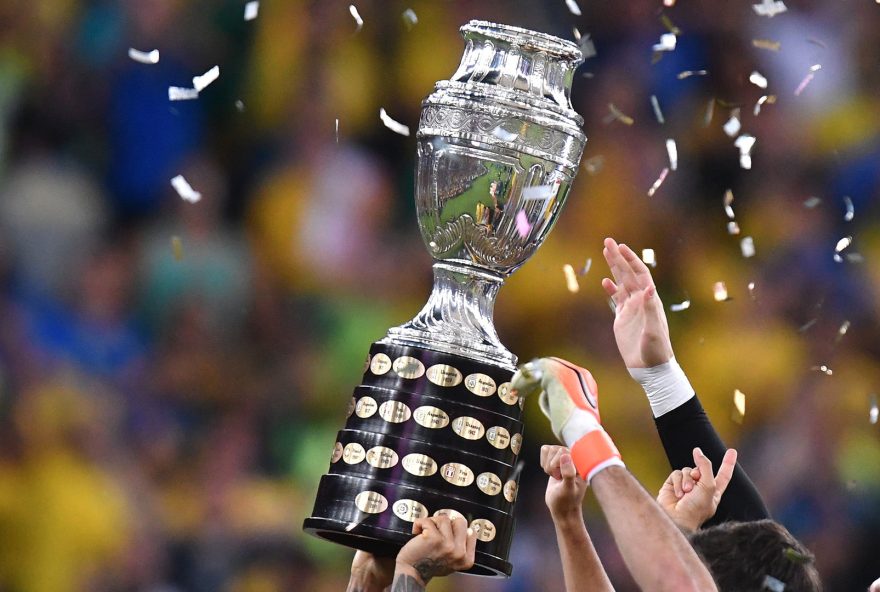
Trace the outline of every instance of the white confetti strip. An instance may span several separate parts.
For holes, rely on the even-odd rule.
[[[572,293],[577,293],[580,289],[576,274],[575,273],[573,267],[569,264],[564,264],[563,267],[563,271],[566,281],[567,289]]]
[[[733,193],[731,189],[727,189],[724,194],[723,201],[724,210],[727,216],[732,220],[736,217],[735,216],[732,206],[734,199]]]
[[[148,52],[140,51],[134,48],[128,48],[128,57],[137,62],[145,64],[155,64],[159,62],[161,56],[157,48]]]
[[[578,44],[583,55],[584,60],[586,60],[596,56],[597,52],[593,41],[589,33],[581,36],[578,30]]]
[[[878,400],[876,394],[871,394],[870,401],[869,416],[869,420],[872,425],[877,423],[880,418],[880,407],[878,407]]]
[[[492,135],[501,140],[507,142],[512,142],[516,140],[519,136],[517,133],[506,130],[503,127],[499,126],[492,130]]]
[[[845,204],[846,210],[844,216],[844,220],[848,222],[853,220],[855,212],[854,211],[854,205],[851,198],[848,196],[844,196],[843,199]]]
[[[755,105],[753,109],[753,114],[756,116],[760,114],[762,107],[765,103],[770,104],[774,104],[776,100],[776,95],[762,95],[758,100]]]
[[[195,77],[193,77],[193,86],[199,93],[219,78],[220,72],[219,66],[216,65],[203,74]]]
[[[740,166],[744,169],[751,169],[752,162],[751,155],[751,151],[756,141],[755,135],[747,134],[743,134],[738,137],[734,143],[734,145],[740,150]]]
[[[382,122],[387,128],[396,133],[405,136],[410,136],[410,131],[409,127],[391,118],[387,113],[384,108],[380,108],[380,112],[379,115]]]
[[[760,88],[765,89],[767,88],[768,84],[766,77],[765,77],[757,71],[753,71],[749,77],[749,81]]]
[[[561,184],[560,182],[555,182],[547,185],[531,186],[522,190],[522,201],[528,201],[546,200],[555,197]]]
[[[770,40],[764,39],[752,39],[752,45],[757,48],[762,49],[773,51],[779,51],[781,47],[781,42],[777,41]]]
[[[631,126],[634,122],[633,118],[625,114],[616,107],[613,103],[609,103],[608,106],[611,113],[604,120],[605,123],[610,123],[617,120],[621,121],[623,124]]]
[[[660,42],[656,44],[654,44],[652,48],[654,52],[673,51],[677,44],[677,36],[672,33],[665,33],[661,35]]]
[[[603,167],[604,163],[604,156],[600,155],[595,156],[590,158],[583,162],[583,166],[589,175],[595,175],[601,171]]]
[[[821,365],[812,367],[811,370],[820,372],[828,376],[833,376],[833,371],[828,365],[823,364]]]
[[[198,89],[192,88],[169,86],[168,91],[169,100],[172,101],[198,99],[199,95]]]
[[[253,0],[246,3],[244,11],[244,21],[250,21],[256,19],[258,15],[259,9],[259,0]]]
[[[840,342],[846,334],[851,326],[851,322],[849,320],[845,320],[838,329],[838,333],[836,338],[836,342]]]
[[[677,147],[676,143],[674,139],[666,139],[666,147],[670,164],[670,169],[673,171],[677,170],[678,160],[678,156]]]
[[[785,588],[785,584],[781,581],[774,577],[766,574],[762,583],[762,590],[768,590],[771,592],[784,592]]]
[[[706,76],[709,72],[706,70],[686,70],[688,71],[683,71],[677,74],[677,78],[680,80],[688,78],[694,76]]]
[[[691,305],[691,300],[687,299],[679,303],[675,303],[671,304],[669,308],[671,312],[680,312],[689,309]]]
[[[811,196],[803,202],[804,207],[808,209],[813,209],[821,203],[821,198],[815,196]]]
[[[661,125],[665,123],[664,117],[660,108],[659,101],[655,95],[651,95],[650,101],[656,118]]]
[[[642,249],[642,253],[641,257],[644,263],[650,267],[655,268],[657,264],[655,251],[651,248]]]
[[[787,7],[782,0],[762,0],[761,4],[754,4],[753,7],[754,11],[760,16],[766,16],[770,18],[774,17],[776,15],[787,11]]]
[[[714,283],[713,288],[713,297],[716,302],[720,302],[727,301],[729,297],[728,291],[724,282],[720,281]]]
[[[742,254],[744,258],[750,258],[754,256],[756,252],[753,239],[751,236],[746,236],[741,239],[740,245]]]
[[[418,18],[415,12],[412,8],[408,8],[402,13],[402,17],[409,30],[416,25],[418,24]]]
[[[660,187],[666,178],[669,172],[669,167],[664,167],[659,176],[651,187],[648,192],[648,196],[652,197]]]
[[[171,185],[182,199],[190,203],[197,203],[201,198],[201,193],[194,190],[183,176],[184,175],[178,175],[171,179]]]
[[[339,119],[335,117],[335,140],[337,144],[339,141]]]
[[[750,296],[753,301],[756,300],[755,290],[756,286],[755,282],[749,282],[747,286],[748,291]]]
[[[243,101],[241,100],[236,100],[234,104],[235,104],[235,108],[240,112],[243,112],[245,109],[245,105]]]
[[[663,0],[664,6],[671,7],[672,7],[675,5],[676,1],[677,0]],[[877,1],[880,2],[880,0]]]
[[[733,419],[736,423],[741,424],[744,418],[746,410],[746,395],[738,389],[735,388],[733,400],[734,408]]]
[[[566,4],[568,9],[573,15],[577,16],[581,16],[582,14],[581,10],[579,6],[575,0],[566,0]]]
[[[592,259],[590,258],[589,257],[586,261],[584,266],[579,273],[580,276],[586,275],[589,271],[591,267],[592,263]]]
[[[740,228],[737,222],[733,220],[728,222],[727,227],[728,233],[732,235],[738,235],[740,232]]]
[[[352,4],[349,7],[349,11],[356,23],[356,31],[354,32],[359,32],[362,28],[364,23],[362,18],[359,13],[357,7]]]
[[[835,249],[835,253],[840,253],[851,245],[852,241],[852,236],[847,236],[838,240]]]
[[[531,230],[531,226],[527,218],[526,214],[524,210],[520,210],[517,214],[515,220],[517,231],[521,238],[525,239],[529,234]]]
[[[739,117],[740,114],[739,109],[735,109],[732,113],[730,117],[723,127],[723,131],[730,137],[734,137],[738,134],[741,129],[741,123]]]
[[[820,64],[816,64],[811,66],[810,70],[807,74],[802,80],[797,87],[794,92],[795,96],[799,96],[807,86],[811,82],[814,77],[816,72],[820,70],[822,66]]]

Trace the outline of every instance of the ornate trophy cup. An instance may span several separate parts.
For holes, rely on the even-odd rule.
[[[522,404],[508,386],[518,358],[500,343],[492,319],[495,297],[504,280],[533,254],[552,228],[576,174],[586,138],[580,128],[584,120],[573,111],[569,97],[574,71],[584,59],[577,45],[546,34],[474,20],[460,29],[467,44],[459,68],[449,81],[439,81],[423,105],[417,137],[418,152],[416,202],[420,232],[434,260],[434,286],[428,302],[414,320],[389,330],[385,338],[371,346],[361,386],[355,388],[345,428],[338,433],[328,473],[321,478],[312,516],[304,521],[304,530],[328,540],[382,555],[393,555],[411,537],[412,521],[445,510],[461,513],[478,535],[474,574],[500,576],[512,573],[507,559],[513,533],[513,511],[518,482],[515,468],[522,441]]]

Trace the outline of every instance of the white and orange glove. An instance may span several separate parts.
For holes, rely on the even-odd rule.
[[[511,386],[521,396],[529,396],[540,392],[539,405],[543,413],[550,419],[552,431],[560,441],[571,449],[572,458],[579,475],[589,482],[595,474],[611,466],[624,466],[620,454],[609,435],[605,431],[601,424],[598,405],[598,387],[590,372],[585,369],[558,358],[539,358],[525,364],[514,374]]]

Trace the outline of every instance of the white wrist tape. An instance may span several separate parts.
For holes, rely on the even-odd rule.
[[[677,408],[694,396],[695,392],[674,356],[668,362],[649,368],[627,368],[630,374],[645,390],[655,418],[665,414]]]

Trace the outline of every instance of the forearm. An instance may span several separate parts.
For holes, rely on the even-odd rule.
[[[613,587],[603,567],[590,538],[583,520],[583,515],[579,509],[562,516],[553,516],[553,520],[557,538],[562,565],[566,592],[577,592],[582,591],[613,592]]]
[[[379,582],[369,574],[357,571],[352,571],[346,592],[385,592],[388,588],[387,584]]]
[[[681,532],[628,471],[621,467],[610,467],[595,475],[591,482],[591,486],[605,515],[619,549],[632,575],[641,589],[656,591],[688,591],[703,592],[717,590],[712,577]]]
[[[390,592],[424,592],[426,588],[427,583],[413,566],[398,562],[395,567],[394,577],[390,588]]]
[[[655,423],[671,467],[677,469],[693,465],[693,449],[699,446],[715,467],[719,467],[727,449],[705,412],[698,398],[695,396],[676,408],[656,418]],[[731,520],[742,521],[751,521],[769,518],[769,513],[759,493],[741,466],[737,463],[733,476],[725,494],[722,498],[715,515],[706,525],[711,525]]]

